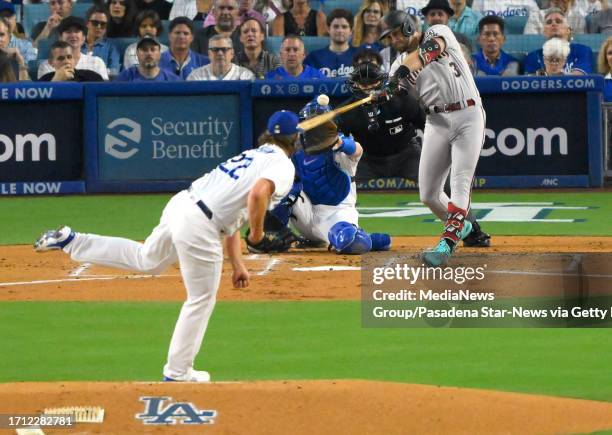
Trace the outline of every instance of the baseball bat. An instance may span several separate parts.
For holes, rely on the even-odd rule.
[[[327,122],[334,119],[337,116],[343,113],[345,113],[359,106],[367,103],[371,101],[373,97],[372,95],[353,102],[344,106],[338,107],[328,112],[313,117],[303,121],[298,124],[298,128],[304,131],[309,130]]]

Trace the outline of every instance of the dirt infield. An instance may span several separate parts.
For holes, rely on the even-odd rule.
[[[612,428],[612,403],[480,390],[366,381],[293,381],[195,384],[149,383],[20,383],[0,384],[0,414],[19,413],[37,413],[48,407],[71,406],[103,406],[107,413],[103,424],[80,424],[71,429],[45,429],[43,433],[116,434],[138,433],[283,434],[490,434],[505,433],[538,434],[583,433]],[[2,247],[0,258],[0,301],[151,301],[183,301],[184,291],[178,268],[172,267],[161,276],[153,277],[90,265],[78,265],[61,253],[36,254],[30,246]],[[243,290],[231,289],[230,268],[224,268],[219,300],[354,300],[360,299],[360,258],[335,255],[321,249],[276,255],[246,255],[245,260],[252,275],[252,286]],[[515,269],[526,271],[527,275],[514,278],[516,283],[529,279],[529,270],[538,270],[529,254],[548,255],[555,252],[610,253],[610,237],[495,237],[495,246],[486,250],[463,249],[457,254],[481,258],[493,264],[496,257],[513,254]],[[202,426],[179,424],[156,426],[144,424],[136,415],[145,412],[145,403],[139,399],[148,396],[169,397],[159,409],[167,409],[173,403],[191,403],[196,410],[214,410],[213,424]],[[436,241],[430,237],[394,238],[394,253],[415,253]],[[0,433],[16,433],[12,430],[0,429]]]
[[[102,406],[105,410],[104,423],[81,423],[70,429],[44,429],[47,434],[94,434],[162,433],[167,434],[302,434],[508,434],[558,434],[581,433],[612,428],[612,403],[579,400],[479,390],[404,384],[360,381],[293,381],[289,382],[259,382],[215,384],[109,383],[28,383],[0,385],[0,401],[3,413],[38,413],[48,406]],[[200,426],[182,424],[170,425],[146,425],[135,415],[145,413],[145,402],[139,399],[146,396],[170,397],[158,409],[167,409],[170,403],[189,402],[199,411],[216,411],[211,424]]]

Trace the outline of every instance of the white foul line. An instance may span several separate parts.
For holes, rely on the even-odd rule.
[[[10,282],[0,283],[0,287],[25,285],[44,284],[54,283],[71,282],[98,281],[121,279],[143,279],[147,278],[170,277],[174,277],[177,275],[116,275],[118,276],[96,277],[86,277],[88,278],[79,277],[63,279],[43,280],[28,281],[20,282]]]
[[[89,263],[83,263],[83,264],[71,272],[70,272],[69,276],[72,277],[77,277],[79,276],[93,264]]]
[[[271,258],[269,262],[267,264],[264,270],[261,271],[256,273],[257,276],[261,276],[265,275],[271,271],[274,266],[282,261],[281,259],[275,258]]]
[[[358,271],[362,268],[354,266],[338,266],[330,265],[328,266],[302,267],[298,267],[291,269],[294,271],[306,272],[315,271]]]

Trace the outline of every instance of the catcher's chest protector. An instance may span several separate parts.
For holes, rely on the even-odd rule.
[[[329,151],[324,153],[315,155],[306,155],[302,152],[297,153],[294,158],[299,175],[303,184],[303,190],[309,197],[313,205],[321,204],[334,206],[340,204],[347,196],[350,192],[351,186],[351,180],[349,176],[338,167],[334,160],[334,151]]]

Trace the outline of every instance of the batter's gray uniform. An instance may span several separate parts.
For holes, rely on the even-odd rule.
[[[419,170],[419,184],[420,198],[444,223],[447,218],[448,204],[450,200],[455,206],[467,211],[469,207],[472,182],[479,157],[484,141],[484,133],[486,117],[476,85],[459,44],[450,28],[444,25],[434,25],[425,33],[423,42],[436,37],[442,38],[446,45],[444,53],[436,60],[424,67],[416,81],[416,88],[428,114],[426,120]],[[443,192],[443,186],[450,170],[451,198]]]
[[[272,207],[287,195],[293,183],[295,172],[293,164],[282,149],[275,145],[263,145],[257,149],[247,151],[227,161],[194,182],[189,190],[181,191],[170,200],[164,209],[159,224],[143,243],[121,238],[76,233],[74,240],[64,248],[73,260],[155,274],[160,273],[178,260],[188,296],[182,307],[172,338],[163,375],[172,379],[179,378],[192,369],[194,360],[200,348],[215,302],[221,275],[223,259],[223,237],[237,232],[247,219],[247,198],[251,189],[259,179],[264,178],[274,182],[275,190],[270,202]]]

